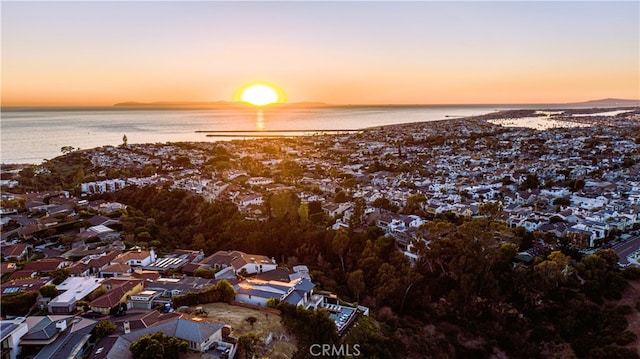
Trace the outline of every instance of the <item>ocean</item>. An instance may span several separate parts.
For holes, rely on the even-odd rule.
[[[441,120],[451,118],[484,114],[499,110],[520,108],[524,106],[503,105],[470,106],[355,106],[282,109],[267,108],[260,110],[251,108],[243,109],[103,109],[2,109],[0,124],[0,164],[26,163],[37,164],[60,155],[63,146],[87,149],[109,145],[120,145],[125,134],[130,144],[190,141],[219,141],[245,137],[269,134],[273,131],[288,131],[287,135],[310,134],[324,130],[353,130],[386,125]],[[206,133],[196,131],[239,131],[219,133],[214,137],[208,137]]]

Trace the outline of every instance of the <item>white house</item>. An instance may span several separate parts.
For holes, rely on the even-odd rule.
[[[126,186],[126,181],[119,179],[113,179],[104,181],[81,183],[81,190],[83,194],[88,194],[105,193],[118,191],[122,189]]]
[[[153,248],[149,250],[143,250],[138,248],[121,254],[113,259],[111,263],[127,264],[133,267],[136,266],[146,266],[156,261],[156,255]]]
[[[21,348],[19,345],[21,339],[29,330],[24,317],[19,317],[12,320],[4,320],[0,321],[1,335],[2,358],[15,359],[20,354]]]
[[[247,180],[247,184],[252,185],[267,185],[275,182],[274,181],[272,178],[260,177],[253,177]]]
[[[256,279],[247,279],[235,285],[236,295],[236,301],[243,303],[260,306],[266,306],[269,299],[278,299],[296,306],[302,306],[308,309],[310,308],[315,309],[322,305],[322,296],[314,295],[313,290],[315,286],[308,278],[299,277],[288,282],[272,280],[268,281]]]
[[[76,310],[76,302],[82,300],[95,290],[101,286],[101,282],[105,279],[92,277],[70,277],[56,286],[60,294],[48,303],[48,311],[53,314],[73,314]]]
[[[251,205],[261,205],[264,203],[263,196],[260,194],[254,193],[246,196],[241,199],[239,204],[244,207]]]
[[[274,270],[277,268],[277,264],[275,260],[262,255],[249,254],[239,251],[219,251],[203,260],[198,264],[216,269],[224,269],[228,267],[232,267],[234,273],[238,273],[244,271],[248,274],[253,274],[266,272]]]

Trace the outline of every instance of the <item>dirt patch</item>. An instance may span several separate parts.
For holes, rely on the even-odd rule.
[[[265,348],[264,356],[271,358],[288,359],[292,357],[296,350],[296,345],[295,338],[291,337],[287,332],[281,321],[281,317],[277,314],[264,312],[255,309],[232,305],[225,303],[211,303],[196,306],[206,311],[208,318],[226,323],[232,327],[232,335],[236,337],[249,333],[254,333],[268,343]],[[188,359],[205,359],[205,357],[197,356],[189,356]],[[255,321],[247,320],[255,317]],[[195,310],[195,306],[188,309]]]
[[[280,316],[272,313],[265,313],[254,309],[231,305],[224,303],[212,303],[208,304],[198,305],[208,312],[208,318],[227,323],[232,327],[232,332],[234,336],[238,336],[248,333],[254,333],[264,339],[271,333],[280,334],[286,334],[286,330],[282,324]],[[253,325],[249,322],[248,318],[255,318]]]

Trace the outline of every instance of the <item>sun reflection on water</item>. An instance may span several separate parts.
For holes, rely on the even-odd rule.
[[[264,117],[262,109],[258,109],[256,121],[256,128],[259,132],[260,131],[264,130],[265,126],[264,121]]]

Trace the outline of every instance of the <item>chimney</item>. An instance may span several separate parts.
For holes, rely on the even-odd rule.
[[[56,328],[61,332],[67,329],[67,324],[66,320],[60,320],[56,322]]]

